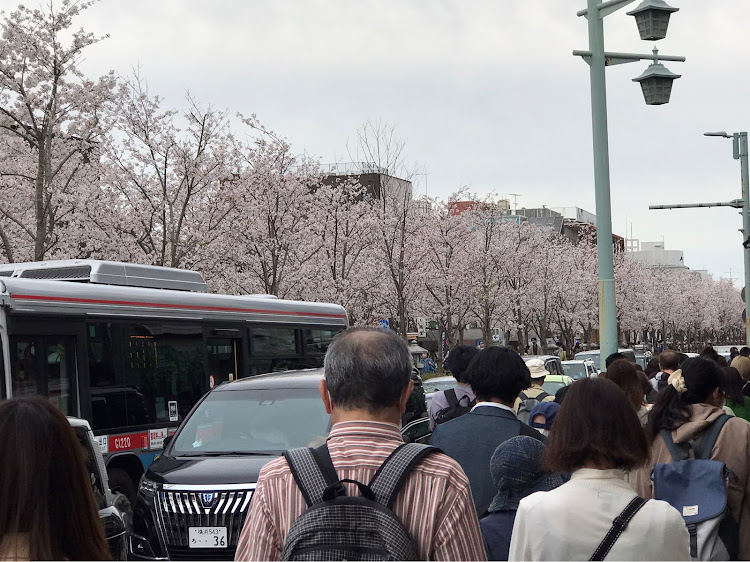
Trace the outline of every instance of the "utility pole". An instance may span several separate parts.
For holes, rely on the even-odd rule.
[[[520,195],[522,194],[510,193],[508,195],[514,198],[514,214],[517,214],[517,200]]]
[[[649,209],[697,208],[726,206],[741,209],[743,227],[741,231],[743,235],[743,251],[745,290],[745,323],[746,345],[750,346],[750,320],[747,316],[750,312],[750,174],[748,163],[748,132],[742,132],[729,134],[724,131],[704,133],[705,136],[729,138],[733,140],[733,157],[741,162],[741,176],[742,198],[726,202],[664,205],[658,205],[650,206]]]

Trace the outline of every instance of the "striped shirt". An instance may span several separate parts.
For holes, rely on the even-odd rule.
[[[486,553],[467,478],[457,462],[445,455],[432,453],[420,461],[412,471],[396,499],[393,509],[413,537],[421,560],[486,560]],[[306,510],[306,502],[296,484],[285,459],[281,457],[267,464],[261,471],[246,523],[241,534],[235,560],[278,560],[291,525]],[[334,424],[328,438],[328,448],[339,478],[368,483],[391,452],[403,442],[398,426],[392,424],[367,421],[350,421]],[[346,482],[347,494],[360,495],[355,485]]]

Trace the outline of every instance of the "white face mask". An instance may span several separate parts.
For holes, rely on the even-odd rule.
[[[549,429],[535,428],[538,432],[540,432],[543,436],[548,437],[549,435]]]

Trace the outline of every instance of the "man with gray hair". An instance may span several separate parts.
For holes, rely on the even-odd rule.
[[[324,363],[325,378],[319,382],[319,390],[326,410],[331,416],[332,428],[327,439],[327,448],[338,479],[369,483],[382,464],[403,442],[400,432],[400,421],[413,387],[411,379],[411,358],[406,342],[392,331],[366,328],[353,328],[339,334],[329,346]],[[409,473],[393,504],[393,512],[403,523],[415,544],[420,560],[486,560],[486,554],[467,477],[456,461],[439,452],[433,452],[420,460]],[[282,457],[269,463],[262,469],[237,549],[236,560],[278,560],[292,523],[307,509],[306,501],[296,483],[286,458]],[[356,485],[346,481],[347,495],[361,495]]]

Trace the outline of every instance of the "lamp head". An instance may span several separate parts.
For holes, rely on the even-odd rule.
[[[718,131],[716,132],[706,132],[705,131],[704,136],[711,137],[715,137],[732,138],[732,135],[729,134],[725,131]]]

